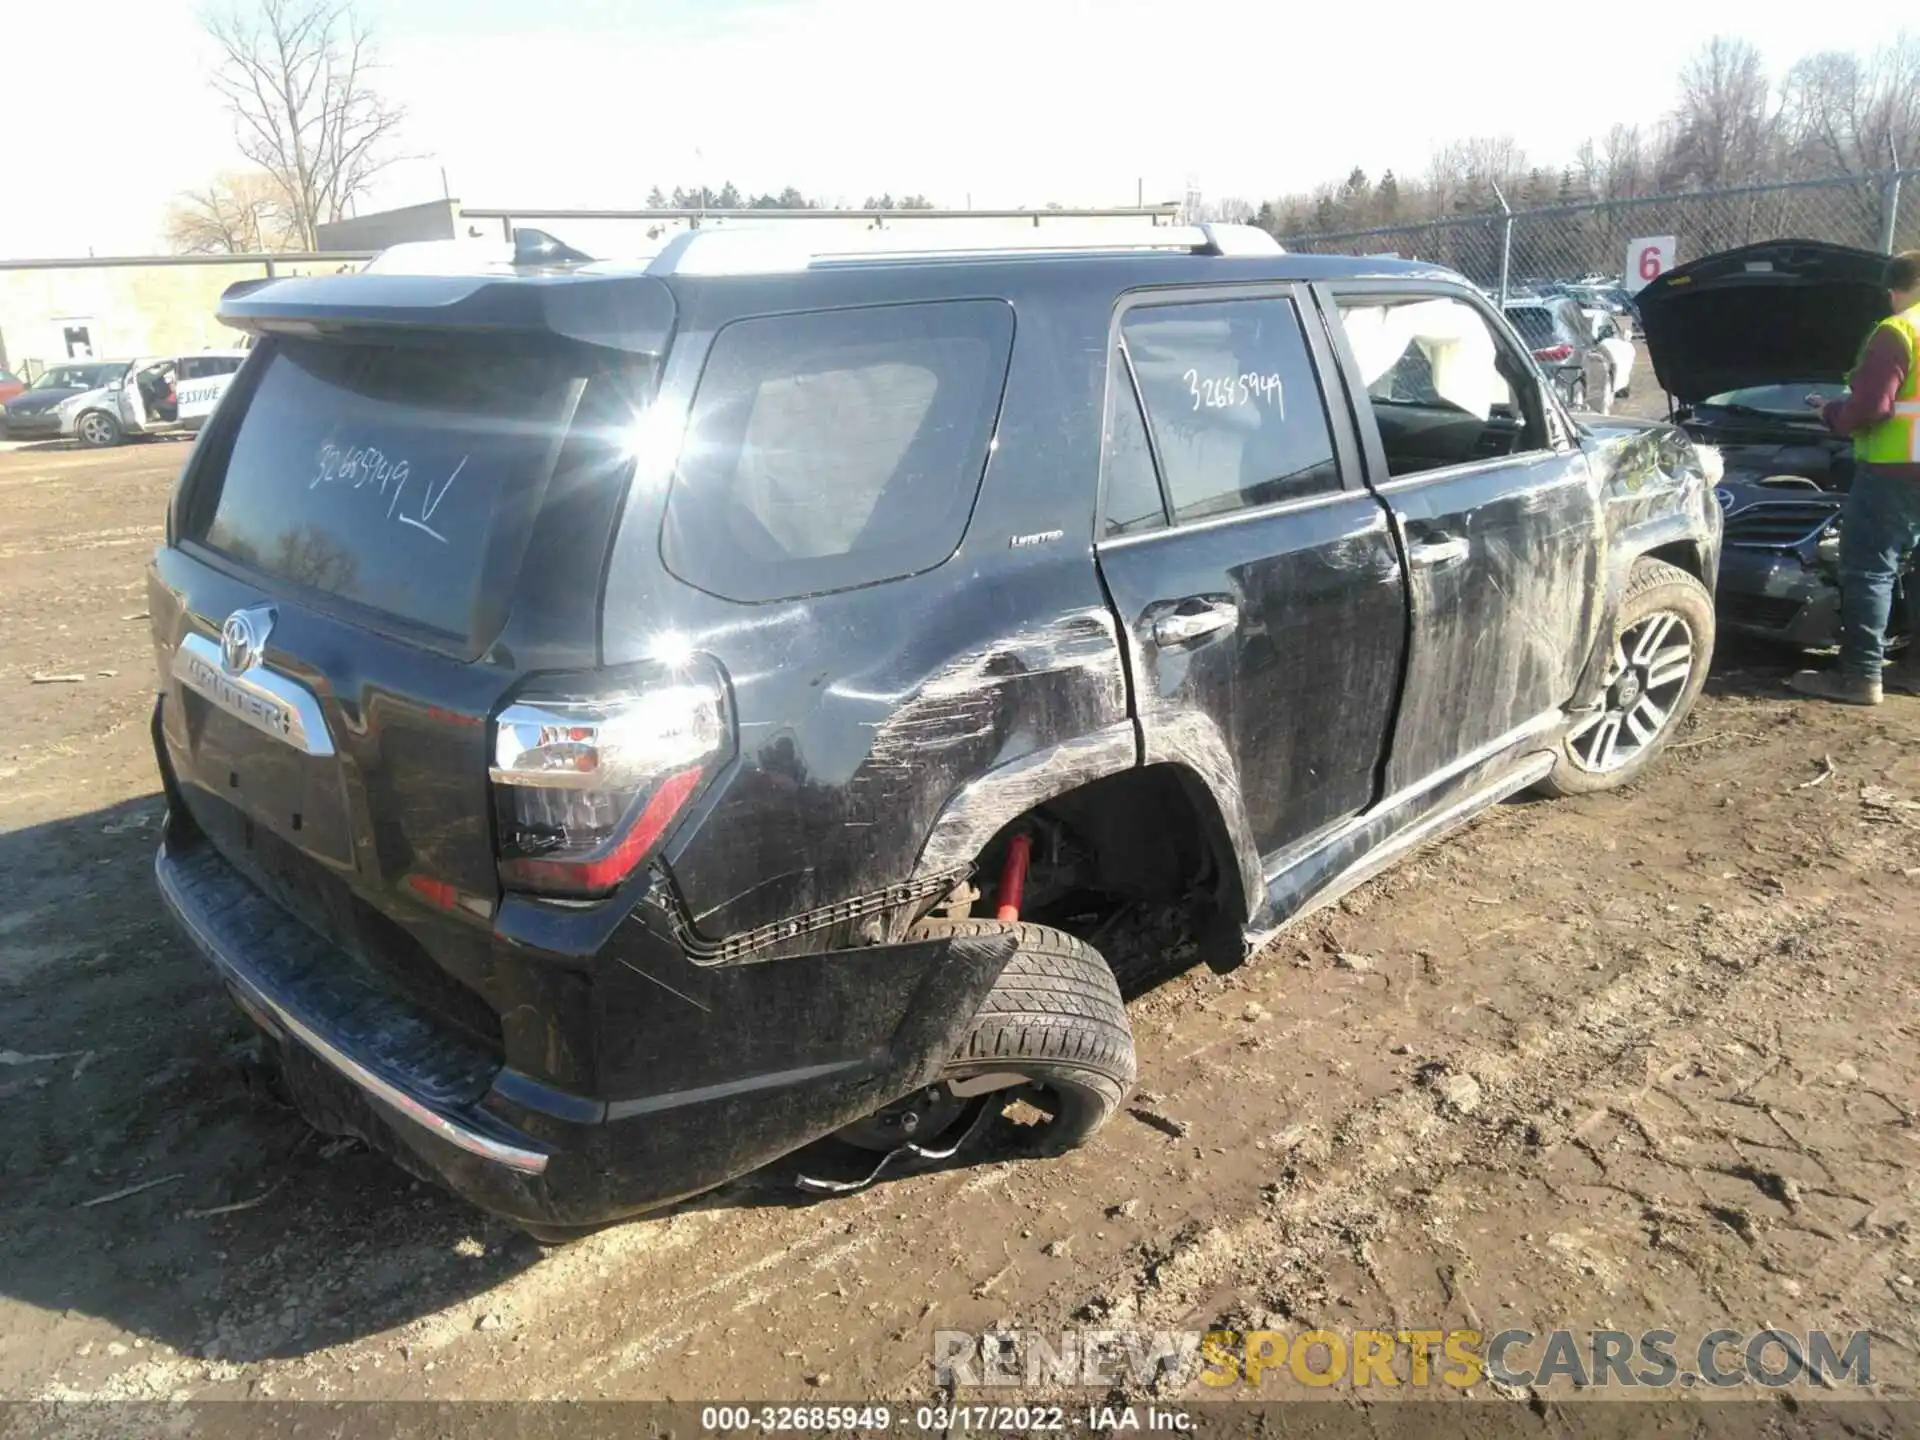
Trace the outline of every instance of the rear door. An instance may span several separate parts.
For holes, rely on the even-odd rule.
[[[1385,773],[1388,794],[1415,787],[1550,721],[1571,696],[1593,640],[1600,592],[1600,501],[1595,478],[1564,417],[1546,398],[1537,373],[1490,311],[1458,286],[1351,282],[1322,287],[1319,295],[1353,396],[1368,472],[1404,540],[1412,603],[1407,679]]]
[[[1098,563],[1130,641],[1136,709],[1148,762],[1185,762],[1211,782],[1232,826],[1267,862],[1372,803],[1400,679],[1407,615],[1404,581],[1387,510],[1365,487],[1353,434],[1324,395],[1320,378],[1333,364],[1323,331],[1302,323],[1310,302],[1302,288],[1279,286],[1248,290],[1144,294],[1119,315],[1110,389],[1111,415]]]

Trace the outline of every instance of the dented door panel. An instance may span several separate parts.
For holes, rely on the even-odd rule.
[[[1255,856],[1271,855],[1371,804],[1399,679],[1406,604],[1394,538],[1378,501],[1363,493],[1208,526],[1187,528],[1102,545],[1101,567],[1127,625],[1146,759],[1186,762],[1213,786],[1236,795]],[[1214,596],[1232,605],[1239,619],[1232,628],[1195,641],[1170,640],[1155,625],[1185,595]]]
[[[1398,794],[1434,780],[1477,751],[1571,702],[1596,632],[1603,596],[1604,527],[1599,482],[1567,421],[1504,323],[1460,286],[1360,284],[1322,286],[1316,294],[1351,398],[1370,486],[1391,509],[1407,566],[1410,618],[1405,681],[1384,776],[1384,793]],[[1475,364],[1497,363],[1509,410],[1498,410],[1499,390],[1483,392],[1484,413],[1460,408],[1455,394],[1416,393],[1409,403],[1395,390],[1377,402],[1339,315],[1340,306],[1398,306],[1432,300],[1474,312],[1495,344],[1482,362],[1420,342],[1433,368],[1426,385],[1441,390],[1437,355],[1453,354],[1457,381],[1476,373]],[[1383,415],[1395,425],[1401,474],[1394,475],[1380,428]],[[1408,427],[1408,417],[1436,424],[1428,431]],[[1451,449],[1429,437],[1451,433]]]
[[[1386,771],[1388,793],[1413,786],[1488,742],[1570,702],[1591,643],[1600,598],[1600,525],[1596,486],[1583,454],[1559,451],[1380,486],[1406,539],[1412,622],[1406,689]]]

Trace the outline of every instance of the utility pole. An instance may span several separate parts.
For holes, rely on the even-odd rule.
[[[1496,182],[1493,189],[1503,214],[1498,290],[1500,304],[1503,310],[1508,300],[1509,292],[1513,223],[1512,210]]]
[[[1888,140],[1888,152],[1891,166],[1883,198],[1881,250],[1889,254],[1893,253],[1897,245],[1899,212],[1901,200],[1901,173],[1896,141],[1890,134]]]

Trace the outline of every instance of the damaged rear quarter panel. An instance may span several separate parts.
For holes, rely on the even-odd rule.
[[[963,822],[948,821],[932,849],[954,868],[970,865],[1004,804],[1037,795],[1035,774],[1063,787],[1135,764],[1119,638],[1095,570],[1091,542],[1101,434],[1079,418],[1096,409],[1104,382],[1104,328],[1113,282],[1090,267],[1030,279],[993,272],[991,290],[968,267],[808,277],[807,308],[999,295],[1014,305],[1017,333],[993,447],[966,535],[949,560],[916,576],[836,592],[752,605],[729,601],[673,580],[659,564],[658,539],[672,456],[641,461],[607,585],[603,632],[606,663],[645,656],[664,637],[717,658],[731,679],[739,755],[671,838],[664,860],[696,936],[714,942],[865,896],[929,872],[921,859],[949,802],[997,771],[1005,783],[977,790]],[[794,308],[776,278],[691,282],[678,297],[686,324],[664,372],[656,419],[685,417],[711,336],[732,317]],[[1065,771],[1042,758],[1057,745],[1094,735],[1101,741]],[[897,934],[897,914],[879,928]]]

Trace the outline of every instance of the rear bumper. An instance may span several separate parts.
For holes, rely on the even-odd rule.
[[[242,1010],[278,1045],[300,1109],[322,1129],[357,1135],[407,1168],[510,1220],[556,1225],[587,1225],[620,1218],[709,1189],[870,1113],[937,1075],[1012,952],[1013,938],[929,941],[733,966],[699,966],[636,921],[614,966],[644,975],[647,1016],[631,1008],[631,994],[610,986],[606,1004],[624,1035],[638,1035],[651,1052],[644,1094],[583,1095],[564,1092],[502,1064],[498,1054],[409,1001],[283,910],[206,841],[171,829],[155,864],[162,897]]]
[[[517,1173],[538,1176],[548,1168],[549,1151],[474,1106],[470,1096],[492,1077],[486,1054],[443,1034],[428,1018],[372,986],[346,984],[316,938],[259,892],[245,893],[244,882],[206,845],[177,858],[163,844],[156,857],[156,878],[164,899],[180,926],[214,968],[242,1010],[274,1040],[298,1045],[373,1101],[458,1150]],[[341,1033],[336,1019],[350,1010],[360,1015],[359,1034]],[[412,1046],[395,1046],[389,1037],[411,1031]],[[278,960],[270,969],[249,958],[264,953]]]

